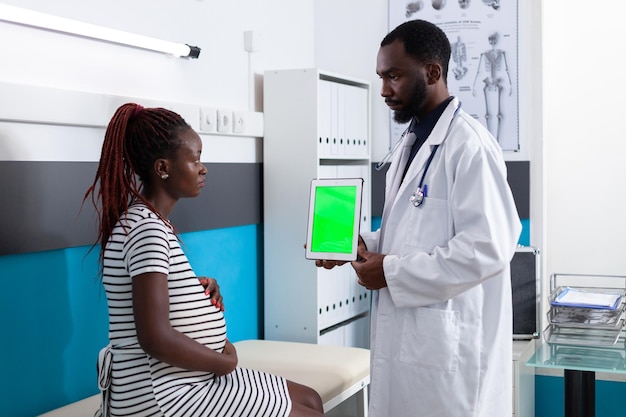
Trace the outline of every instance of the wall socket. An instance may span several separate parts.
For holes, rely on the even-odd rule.
[[[233,114],[233,133],[242,133],[245,131],[246,123],[245,116],[245,112],[239,111],[234,111]]]
[[[232,115],[233,115],[231,111],[222,109],[217,109],[217,132],[232,132]]]
[[[203,107],[201,106],[199,110],[199,133],[223,134],[227,135],[246,136],[251,135],[257,137],[262,137],[263,133],[263,120],[262,113],[257,113],[249,111],[214,107]]]
[[[217,118],[217,109],[208,107],[200,108],[200,125],[199,127],[201,131],[211,132],[216,130]]]

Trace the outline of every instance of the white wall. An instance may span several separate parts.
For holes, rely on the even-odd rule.
[[[161,39],[198,46],[202,49],[199,59],[178,59],[163,54],[9,23],[0,20],[0,83],[33,86],[134,98],[141,104],[167,106],[167,103],[183,103],[237,110],[262,111],[262,72],[267,69],[314,67],[313,0],[282,1],[278,0],[244,0],[230,1],[196,0],[95,0],[87,3],[81,0],[0,0],[5,4]],[[39,160],[98,161],[104,130],[72,127],[29,124],[19,125],[0,122],[0,160]],[[203,162],[262,162],[262,139],[213,136],[202,136],[205,147]],[[12,111],[27,111],[33,100],[16,93],[14,97],[0,97],[1,109],[16,101]],[[261,37],[260,52],[250,54],[244,50],[244,31],[256,31]],[[61,109],[75,108],[76,103],[68,103],[76,95],[55,103]],[[194,121],[184,114],[193,127]]]
[[[547,273],[608,274],[626,274],[626,262],[624,238],[626,234],[626,195],[623,190],[626,183],[626,143],[624,131],[624,108],[622,101],[626,93],[626,85],[618,79],[622,75],[620,55],[623,51],[623,17],[626,13],[626,3],[617,1],[597,3],[580,0],[543,0],[543,60],[544,140],[545,170],[543,179],[545,186],[545,246],[544,251]]]
[[[0,22],[1,81],[125,96],[150,98],[178,102],[218,105],[227,108],[244,110],[249,108],[252,73],[261,73],[266,69],[314,66],[313,35],[313,0],[282,1],[278,0],[248,0],[226,1],[200,0],[104,0],[86,2],[82,0],[2,0],[3,3],[157,38],[199,46],[203,49],[198,60],[175,59],[161,54]],[[243,37],[246,30],[257,30],[262,36],[262,50],[250,56],[243,48]]]

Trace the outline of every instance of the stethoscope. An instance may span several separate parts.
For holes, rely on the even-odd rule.
[[[424,203],[424,199],[427,195],[427,185],[424,184],[424,180],[429,167],[439,146],[439,144],[434,145],[430,155],[427,161],[417,189],[409,198],[409,200],[415,207],[419,207]]]
[[[413,204],[414,207],[420,207],[424,202],[425,197],[427,197],[427,186],[424,182],[426,174],[438,148],[439,144],[433,146],[431,153],[426,163],[418,186],[416,190],[409,198],[409,202]],[[374,167],[378,171],[390,160],[403,141],[406,134],[408,134],[410,126],[402,134],[401,138],[380,162]],[[450,121],[444,140],[448,135],[451,129],[452,124],[461,107],[461,103],[459,102]]]

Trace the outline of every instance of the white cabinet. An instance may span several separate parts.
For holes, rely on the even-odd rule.
[[[534,417],[535,413],[535,376],[534,367],[530,367],[525,365],[527,361],[535,351],[535,340],[515,340],[513,343],[513,417]]]
[[[304,249],[310,182],[315,178],[360,177],[364,179],[361,230],[371,230],[371,184],[369,82],[313,69],[266,71],[264,75],[264,110],[263,169],[264,285],[265,339],[284,340],[363,347],[369,347],[369,318],[370,292],[357,284],[356,275],[349,264],[329,271],[316,267],[313,261],[305,259]]]

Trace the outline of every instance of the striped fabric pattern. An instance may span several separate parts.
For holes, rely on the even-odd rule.
[[[147,355],[139,345],[133,318],[132,299],[132,277],[149,272],[159,272],[167,275],[170,298],[170,320],[173,328],[204,345],[219,352],[223,350],[226,338],[226,324],[222,312],[211,304],[171,228],[143,204],[134,204],[115,227],[104,254],[103,281],[106,292],[109,312],[109,337],[113,353],[110,416],[220,416],[286,416],[290,413],[291,403],[284,378],[252,370],[239,368],[225,376],[217,377],[211,373],[186,370],[169,365]]]

